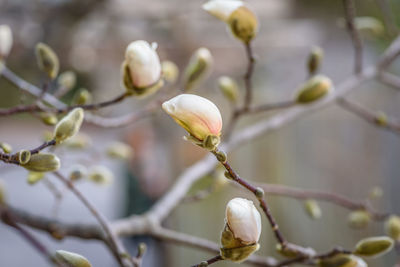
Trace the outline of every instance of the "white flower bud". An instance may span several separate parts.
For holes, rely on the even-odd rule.
[[[165,112],[169,114],[173,119],[191,135],[201,141],[206,140],[208,136],[214,136],[219,137],[222,129],[222,118],[219,110],[214,103],[205,98],[196,95],[188,94],[181,94],[163,103],[162,106]]]
[[[226,221],[230,229],[236,238],[240,239],[244,244],[253,244],[258,242],[261,232],[261,218],[260,214],[254,205],[252,201],[246,199],[240,198],[235,198],[230,200],[226,208]]]
[[[0,60],[1,60],[7,57],[12,47],[13,41],[12,32],[9,26],[7,25],[0,25]]]
[[[144,89],[153,88],[155,85],[158,90],[161,79],[161,65],[159,57],[154,48],[147,42],[142,40],[131,42],[131,44],[127,47],[125,54],[125,60],[122,67],[123,84],[127,91],[137,95],[143,95],[149,91]]]
[[[212,15],[223,21],[227,22],[231,14],[238,8],[245,5],[244,4],[243,2],[239,0],[212,0],[210,1],[209,1],[203,5],[203,9]]]

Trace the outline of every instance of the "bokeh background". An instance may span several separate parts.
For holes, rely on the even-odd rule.
[[[242,44],[231,37],[223,24],[200,9],[204,1],[168,0],[35,0],[0,0],[0,24],[10,24],[14,34],[15,43],[7,65],[25,79],[37,85],[43,83],[43,77],[37,68],[34,56],[34,46],[39,41],[47,43],[59,54],[62,70],[74,70],[79,76],[75,91],[83,86],[92,92],[96,101],[106,100],[122,92],[120,85],[120,67],[126,46],[132,41],[142,39],[158,43],[160,58],[175,61],[182,71],[192,52],[203,46],[209,48],[214,58],[213,74],[194,93],[210,98],[220,107],[225,121],[229,118],[229,106],[216,87],[216,79],[221,75],[229,75],[241,81],[247,64]],[[376,208],[400,214],[399,200],[400,176],[400,139],[397,135],[374,127],[337,106],[332,106],[305,117],[236,150],[231,154],[232,164],[244,178],[251,180],[340,193],[358,200],[366,199],[373,187],[378,186],[384,190],[384,196],[371,202]],[[204,151],[182,140],[183,132],[161,110],[156,115],[137,124],[119,129],[101,129],[86,125],[81,131],[92,138],[92,146],[85,151],[73,151],[63,148],[55,150],[62,159],[62,171],[67,172],[74,162],[81,161],[88,165],[103,164],[113,169],[115,176],[113,184],[101,186],[88,182],[79,183],[78,187],[108,218],[113,219],[147,210],[171,185],[182,170],[204,156]],[[262,103],[286,100],[292,97],[297,87],[307,77],[305,62],[312,45],[320,45],[325,51],[325,57],[321,71],[338,84],[350,74],[353,68],[352,47],[348,34],[337,22],[343,15],[342,1],[328,0],[248,0],[260,19],[260,32],[254,43],[257,63],[254,75],[255,102]],[[383,234],[383,224],[373,222],[364,230],[351,230],[347,224],[348,211],[328,203],[321,203],[323,215],[320,220],[312,220],[305,214],[302,202],[281,197],[268,197],[272,211],[286,237],[293,242],[325,251],[336,245],[350,248],[362,237]],[[218,242],[223,223],[225,205],[233,196],[250,196],[229,183],[206,199],[195,203],[179,205],[166,222],[167,227]],[[44,182],[31,186],[26,183],[27,172],[17,167],[1,164],[0,177],[7,185],[8,199],[12,205],[46,216],[54,216],[54,197]],[[149,250],[144,259],[144,266],[189,266],[211,256],[210,254],[143,236],[127,240],[132,252],[139,241],[148,243]],[[40,144],[44,131],[53,129],[43,125],[37,118],[27,115],[0,119],[0,140],[12,144],[15,149],[30,148]],[[15,232],[0,223],[0,266],[48,266],[47,262]],[[382,110],[394,117],[400,117],[400,91],[375,82],[367,82],[349,96],[373,110]],[[34,232],[40,239],[53,249],[64,249],[85,255],[96,267],[116,266],[114,260],[101,243],[70,238],[56,242],[46,234]],[[64,192],[57,216],[67,222],[95,222],[87,210],[50,175],[46,178]],[[136,153],[132,161],[126,163],[110,160],[101,155],[107,145],[114,140],[122,140],[132,145]],[[364,38],[365,49],[364,53],[365,65],[373,64],[391,39],[390,31],[378,38]],[[0,108],[10,107],[30,98],[0,78]],[[129,99],[118,105],[98,112],[105,116],[119,116],[142,106],[152,98],[141,100]],[[382,14],[374,0],[356,0],[357,15],[374,17],[383,21]],[[265,219],[259,254],[279,257],[274,249],[275,241]],[[367,260],[370,266],[395,266],[398,257],[393,251],[383,258]],[[400,25],[400,1],[390,0],[390,7],[395,20]],[[266,120],[273,112],[242,120],[238,128],[259,120]],[[193,187],[191,194],[208,185],[209,179],[205,178]],[[396,62],[391,70],[399,72],[400,64]],[[229,266],[233,264],[222,262],[217,266]],[[64,98],[69,100],[73,92]]]

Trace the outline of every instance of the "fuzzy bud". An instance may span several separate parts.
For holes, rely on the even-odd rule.
[[[373,17],[356,17],[354,20],[355,27],[362,33],[368,36],[373,37],[380,37],[384,35],[385,29],[385,28],[382,22],[377,19]]]
[[[86,89],[82,88],[74,95],[73,103],[76,105],[84,105],[90,103],[92,100],[92,96],[90,92]]]
[[[196,95],[188,94],[181,94],[163,103],[162,107],[167,114],[169,115],[182,127],[191,135],[201,141],[205,141],[208,136],[213,136],[220,137],[222,126],[222,118],[219,110],[214,103],[205,98]]]
[[[49,153],[40,153],[32,155],[31,154],[30,161],[23,165],[21,165],[25,168],[30,171],[37,172],[44,172],[55,171],[59,169],[60,167],[60,161],[58,157],[53,154]]]
[[[385,236],[381,236],[379,237],[372,237],[363,239],[358,242],[355,247],[354,254],[361,256],[374,256],[376,257],[384,254],[391,250],[394,244],[394,241],[390,238]]]
[[[75,267],[90,267],[92,266],[90,262],[84,257],[78,254],[62,250],[58,250],[55,254],[55,258],[68,266]]]
[[[374,120],[377,125],[380,126],[386,126],[388,122],[388,118],[386,114],[384,112],[380,111],[378,111],[375,116]]]
[[[122,65],[122,82],[128,93],[138,96],[145,96],[153,93],[159,89],[163,84],[161,77],[161,63],[155,48],[151,46],[148,42],[142,40],[131,42],[127,48],[125,54],[125,60]]]
[[[22,150],[20,151],[19,151],[17,155],[18,155],[18,162],[22,165],[23,165],[29,162],[31,157],[31,152],[28,150]]]
[[[54,139],[55,139],[57,144],[58,144],[75,135],[79,130],[83,121],[84,116],[84,112],[82,108],[76,108],[71,111],[56,125],[54,133]]]
[[[314,219],[318,219],[320,218],[322,214],[320,206],[319,207],[318,202],[312,199],[309,199],[304,202],[304,207],[306,212],[310,217],[310,218]]]
[[[12,47],[13,41],[12,31],[8,25],[0,25],[0,61],[4,60],[9,54]]]
[[[307,66],[308,70],[311,75],[316,73],[320,67],[323,59],[324,54],[322,48],[318,47],[314,47],[312,48],[307,61]]]
[[[397,241],[400,241],[400,217],[395,215],[392,215],[386,220],[385,225],[385,230],[386,234],[392,238]]]
[[[69,179],[72,181],[76,181],[81,179],[87,176],[87,172],[88,172],[86,167],[82,165],[78,164],[76,164],[72,166],[69,173]]]
[[[319,259],[318,266],[323,267],[367,267],[367,265],[364,260],[356,256],[352,255],[343,254],[339,254],[337,255],[329,258],[325,258],[320,260]]]
[[[370,214],[367,211],[361,210],[357,211],[355,211],[350,213],[348,217],[348,222],[350,227],[354,228],[359,229],[367,227],[371,219],[371,218]]]
[[[88,179],[98,184],[109,184],[113,181],[114,177],[112,172],[106,167],[104,166],[99,165],[91,168],[88,174]]]
[[[6,204],[6,191],[5,184],[3,180],[0,180],[0,205],[2,205]]]
[[[378,199],[382,197],[384,193],[382,188],[378,186],[374,186],[371,190],[369,194],[369,197],[372,199]]]
[[[191,90],[198,86],[202,82],[207,79],[211,71],[213,63],[213,59],[210,51],[206,48],[202,47],[195,51],[190,60],[185,70],[183,80],[184,78],[184,90],[186,91]]]
[[[175,63],[167,60],[168,61],[164,61],[161,63],[162,69],[162,75],[165,80],[169,83],[174,83],[177,79],[179,75],[179,69]]]
[[[332,81],[327,77],[323,75],[316,75],[310,79],[305,83],[301,86],[296,97],[296,102],[302,104],[307,104],[315,101],[320,99],[326,95],[333,90],[333,88]]]
[[[227,76],[221,76],[218,80],[218,87],[226,98],[233,103],[236,103],[238,98],[239,90],[236,81],[231,78]]]
[[[63,143],[64,146],[70,149],[84,149],[88,147],[92,144],[91,138],[87,135],[82,133],[77,133],[77,134],[67,140]]]
[[[3,151],[3,152],[8,154],[12,152],[12,146],[10,144],[2,142],[0,142],[0,147]]]
[[[219,151],[215,153],[215,155],[218,161],[224,163],[227,161],[227,157],[226,153],[222,151]]]
[[[72,71],[66,71],[62,73],[61,73],[58,78],[57,80],[59,85],[63,88],[64,88],[68,91],[74,88],[76,84],[77,79],[76,74]]]
[[[55,114],[47,112],[42,112],[41,114],[40,112],[40,117],[43,123],[50,126],[55,126],[53,125],[57,124],[58,120],[57,116]]]
[[[43,43],[38,43],[35,50],[36,54],[37,62],[40,70],[41,70],[47,74],[49,78],[53,79],[58,75],[59,69],[59,60],[55,52],[47,45]]]
[[[133,155],[133,151],[132,147],[124,143],[120,142],[114,142],[110,144],[107,149],[107,155],[110,157],[115,159],[126,160],[132,157]]]
[[[45,174],[44,172],[34,172],[32,171],[28,173],[28,175],[27,180],[28,184],[33,185],[35,184],[44,178]]]

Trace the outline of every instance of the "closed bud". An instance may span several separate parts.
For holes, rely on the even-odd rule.
[[[373,17],[356,17],[354,20],[355,27],[362,33],[371,37],[379,37],[383,35],[385,31],[385,28],[382,22],[377,19]]]
[[[97,165],[99,166],[95,166],[90,169],[88,175],[88,179],[98,184],[109,184],[113,181],[114,177],[112,172],[106,167],[105,166]]]
[[[45,174],[44,172],[34,172],[32,171],[28,173],[28,175],[27,180],[28,184],[33,185],[35,184],[44,178]]]
[[[165,80],[169,83],[174,83],[177,79],[179,75],[179,70],[177,66],[174,62],[170,61],[166,60],[168,61],[163,61],[161,65],[162,65],[162,75]]]
[[[369,197],[372,199],[377,199],[382,197],[384,193],[383,194],[383,190],[382,188],[378,186],[374,186],[371,190],[369,194]]]
[[[219,136],[213,135],[208,135],[200,146],[210,151],[215,151],[220,142],[220,140]],[[217,153],[216,155],[218,160],[222,162],[224,162],[224,155],[220,153]],[[225,159],[226,161],[226,156]]]
[[[88,172],[86,167],[82,165],[78,164],[76,164],[72,166],[69,172],[69,179],[72,181],[76,181],[81,179],[87,176],[87,172]]]
[[[2,142],[0,142],[0,147],[3,151],[3,152],[8,154],[12,152],[12,146],[10,144]]]
[[[312,48],[307,61],[307,66],[308,70],[311,75],[317,72],[319,69],[321,65],[323,58],[323,54],[324,56],[323,50],[319,47],[314,47]]]
[[[276,251],[283,256],[289,258],[294,258],[299,256],[299,252],[298,250],[294,250],[289,247],[282,247],[282,245],[278,243],[276,246]]]
[[[19,151],[17,155],[18,161],[21,165],[24,165],[30,161],[31,157],[31,152],[28,150],[23,150]]]
[[[84,105],[90,103],[92,100],[92,96],[90,92],[86,89],[82,88],[74,95],[73,103],[76,105]]]
[[[6,203],[6,191],[5,184],[3,180],[0,180],[0,205],[5,205]]]
[[[57,144],[58,144],[75,135],[79,130],[83,121],[84,116],[84,112],[82,108],[76,108],[71,111],[56,125],[54,133],[54,139],[55,139]]]
[[[224,163],[227,161],[227,156],[225,152],[221,151],[217,151],[215,154],[218,161]]]
[[[138,252],[137,257],[143,257],[147,250],[147,246],[146,244],[141,242],[138,247]]]
[[[355,247],[354,254],[361,256],[379,256],[386,253],[391,250],[394,244],[394,241],[390,238],[385,236],[382,236],[378,237],[372,237],[363,239],[358,242]]]
[[[226,98],[233,103],[237,102],[238,96],[238,92],[239,92],[237,83],[231,78],[227,76],[221,76],[218,80],[218,86],[221,91]]]
[[[92,266],[90,262],[84,257],[78,254],[62,250],[58,250],[55,254],[55,258],[59,261],[68,266],[73,267],[90,267]]]
[[[318,266],[323,267],[367,267],[367,265],[364,260],[358,257],[353,255],[343,254],[339,254],[332,257],[319,260],[318,265]]]
[[[371,218],[370,214],[367,211],[361,210],[357,211],[355,211],[350,213],[348,217],[348,222],[350,227],[354,228],[359,229],[367,227],[371,219]]]
[[[262,199],[263,198],[265,193],[264,194],[264,190],[260,187],[257,187],[254,193],[255,195],[258,199]]]
[[[388,118],[386,114],[384,112],[380,111],[375,115],[375,116],[374,120],[377,125],[382,126],[386,126],[388,122]]]
[[[136,96],[145,96],[153,93],[159,89],[163,84],[161,77],[161,63],[155,48],[151,46],[148,42],[142,40],[131,42],[127,48],[125,54],[125,60],[122,65],[122,81],[123,85],[127,91],[129,93]]]
[[[331,80],[327,77],[323,75],[316,75],[310,79],[300,87],[296,97],[296,102],[302,104],[307,104],[315,101],[320,99],[326,95],[333,90],[333,86]]]
[[[76,84],[77,79],[76,74],[72,71],[66,71],[62,73],[61,73],[58,78],[57,80],[59,85],[63,88],[68,91],[74,88]]]
[[[59,60],[55,52],[47,45],[43,43],[38,43],[36,46],[36,56],[38,65],[40,70],[41,70],[47,74],[49,78],[53,79],[58,75],[59,69]]]
[[[306,212],[310,217],[310,218],[314,219],[318,219],[321,217],[322,213],[319,205],[318,202],[312,199],[309,199],[304,202],[304,207]]]
[[[114,142],[110,144],[107,149],[107,155],[112,158],[123,160],[127,160],[131,158],[133,155],[133,151],[132,147],[124,143],[120,142]]]
[[[60,161],[58,157],[53,154],[49,153],[39,153],[37,154],[31,155],[29,162],[28,161],[25,165],[21,165],[25,168],[30,171],[37,172],[44,172],[55,171],[59,169],[60,167]]]
[[[92,144],[91,138],[87,135],[82,133],[78,133],[64,142],[63,145],[68,148],[71,149],[84,149],[88,147]]]
[[[47,125],[51,126],[55,126],[53,125],[57,124],[58,120],[57,116],[55,114],[47,112],[42,112],[40,115],[41,120]]]
[[[0,61],[5,60],[5,59],[9,54],[12,47],[13,41],[12,31],[8,25],[0,25]]]
[[[386,220],[385,225],[385,230],[386,234],[392,238],[397,241],[400,241],[400,217],[395,215],[392,215]]]
[[[212,102],[205,98],[196,95],[188,94],[181,94],[163,103],[162,107],[167,114],[168,114],[182,127],[192,136],[200,141],[204,141],[209,136],[213,136],[220,137],[222,126],[222,118],[219,109]]]
[[[211,71],[211,68],[213,64],[213,59],[211,54],[208,49],[203,47],[195,51],[190,60],[185,70],[183,79],[184,81],[184,90],[187,91],[193,89],[206,79],[207,79]]]

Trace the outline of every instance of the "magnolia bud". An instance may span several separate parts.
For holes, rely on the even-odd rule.
[[[41,120],[47,125],[54,126],[56,123],[57,125],[58,120],[57,116],[55,114],[47,112],[42,112],[40,115]]]
[[[0,25],[0,61],[4,60],[9,54],[12,47],[13,41],[12,31],[8,25]]]
[[[296,101],[297,103],[306,104],[313,102],[323,97],[327,94],[333,90],[333,86],[331,80],[327,77],[323,75],[316,75],[310,79],[305,83],[301,86],[296,97]]]
[[[212,102],[205,98],[196,95],[188,94],[181,94],[163,103],[162,107],[167,114],[168,114],[182,127],[192,136],[201,141],[207,140],[207,136],[213,136],[220,137],[222,126],[222,118],[219,109]]]
[[[213,60],[212,56],[210,52],[207,48],[199,48],[191,57],[190,61],[185,69],[184,78],[184,90],[187,91],[193,89],[199,85],[203,81],[208,78],[211,71],[212,63],[213,65]]]
[[[64,146],[70,149],[84,149],[90,146],[92,142],[89,136],[85,134],[81,133],[77,133],[77,134],[67,140],[63,143]]]
[[[28,177],[27,180],[28,184],[33,185],[35,184],[44,178],[45,174],[44,172],[32,172],[32,171],[28,173]]]
[[[371,190],[369,194],[369,197],[372,199],[377,199],[382,197],[384,193],[382,188],[378,186],[374,186]]]
[[[375,116],[374,120],[377,125],[382,126],[386,126],[388,122],[388,118],[386,114],[384,112],[380,111],[378,111]]]
[[[304,207],[307,214],[313,219],[318,219],[321,217],[322,213],[319,204],[318,206],[318,202],[312,199],[311,199],[304,201]]]
[[[246,43],[250,42],[254,38],[257,33],[258,29],[258,23],[256,15],[241,1],[235,0],[212,0],[203,5],[203,9],[212,15],[223,21],[227,23],[231,30],[234,36]]]
[[[12,152],[12,148],[10,144],[2,142],[0,142],[0,147],[3,151],[4,153],[8,153],[7,154]]]
[[[62,250],[58,250],[55,254],[56,259],[60,261],[68,266],[75,267],[90,267],[92,266],[90,262],[84,257],[78,254]]]
[[[227,161],[227,157],[226,153],[222,151],[219,151],[215,153],[215,155],[218,161],[224,163]]]
[[[81,179],[87,176],[87,172],[88,172],[86,167],[82,165],[78,164],[76,164],[72,166],[69,173],[69,179],[73,181],[76,181]]]
[[[36,56],[39,69],[46,73],[51,79],[53,79],[58,75],[59,69],[59,60],[55,52],[47,45],[43,43],[38,43],[36,46]]]
[[[373,17],[356,17],[354,20],[355,27],[361,32],[372,37],[379,37],[383,35],[385,31],[385,28],[382,22],[377,19]]]
[[[92,99],[92,95],[91,94],[87,89],[81,88],[74,96],[73,103],[76,105],[84,105],[90,103]]]
[[[394,244],[394,242],[391,238],[384,236],[380,236],[382,237],[372,237],[363,239],[358,242],[355,247],[354,254],[361,256],[379,256],[386,253],[391,250]]]
[[[254,205],[252,201],[241,198],[234,198],[228,202],[226,209],[226,215],[225,219],[226,223],[224,230],[221,235],[221,244],[222,246],[220,250],[222,258],[237,262],[241,262],[251,255],[251,254],[259,249],[258,241],[261,233],[261,217]]]
[[[177,66],[174,62],[170,61],[163,61],[162,64],[162,75],[165,80],[170,83],[174,83],[177,79],[179,75],[179,70]]]
[[[35,154],[31,155],[30,160],[26,164],[22,165],[25,168],[30,171],[39,172],[44,172],[55,171],[59,169],[60,167],[60,161],[58,157],[53,154],[49,153],[37,153],[39,154]]]
[[[75,87],[77,79],[76,74],[72,71],[66,71],[62,73],[61,73],[58,78],[58,84],[63,88],[70,90]]]
[[[282,247],[282,245],[278,243],[276,246],[276,251],[283,256],[289,258],[294,258],[299,256],[299,251],[291,249],[291,248],[286,247]]]
[[[122,66],[122,79],[125,89],[131,94],[139,96],[144,96],[153,93],[160,88],[163,84],[161,77],[161,64],[158,56],[155,50],[148,42],[142,40],[131,42],[127,48],[125,54],[125,60]]]
[[[309,74],[313,74],[317,72],[320,67],[321,63],[323,59],[323,50],[319,47],[314,47],[312,48],[307,61],[307,66],[309,73]]]
[[[339,254],[329,258],[327,258],[322,259],[318,262],[318,266],[323,267],[367,267],[367,265],[364,260],[356,256],[352,255],[343,254]]]
[[[114,178],[113,174],[108,168],[104,166],[99,165],[91,168],[88,175],[88,179],[96,183],[101,184],[107,184],[111,183]]]
[[[55,139],[57,144],[58,144],[75,135],[79,130],[83,121],[84,116],[84,112],[82,108],[76,108],[71,111],[56,125],[54,133],[54,139]]]
[[[234,103],[237,101],[238,97],[238,86],[236,82],[231,78],[227,76],[221,76],[218,80],[218,86],[221,91],[226,98],[230,101]]]
[[[18,157],[18,162],[22,165],[23,165],[29,162],[31,157],[31,152],[28,150],[22,150],[20,151],[19,151],[17,155]]]
[[[132,157],[133,153],[133,151],[132,147],[124,143],[120,142],[114,142],[108,146],[107,151],[107,155],[112,158],[124,160],[126,160]]]
[[[355,211],[350,213],[348,217],[348,222],[350,227],[359,229],[361,228],[365,228],[369,223],[371,219],[371,218],[370,214],[367,211],[361,210],[357,211]]]
[[[385,230],[386,234],[392,238],[397,241],[400,241],[400,217],[395,215],[392,215],[386,220],[385,225]]]
[[[5,184],[3,180],[0,180],[0,205],[4,205],[6,202],[6,191]]]

